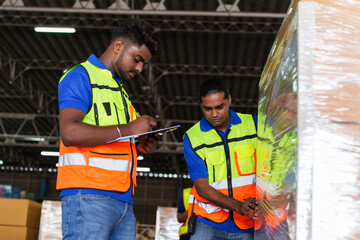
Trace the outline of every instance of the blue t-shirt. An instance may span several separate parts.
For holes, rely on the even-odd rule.
[[[58,87],[59,111],[65,108],[74,108],[82,111],[86,114],[89,110],[91,106],[92,102],[92,93],[89,76],[87,72],[83,67],[79,66],[71,70],[62,80],[59,84]],[[133,205],[132,192],[132,183],[130,189],[124,193],[91,189],[67,189],[61,191],[60,197],[77,194],[79,190],[80,190],[81,194],[97,194],[114,198],[128,203]],[[110,70],[114,76],[114,73],[105,66],[96,56],[92,54],[87,60],[92,64],[100,68]],[[120,82],[120,78],[116,77],[116,81]]]
[[[208,178],[208,174],[206,166],[204,161],[193,151],[188,138],[186,134],[183,141],[184,152],[184,156],[188,167],[188,171],[192,181],[193,181],[199,178]],[[241,123],[241,119],[239,117],[236,113],[229,109],[230,117],[230,121],[227,128],[225,132],[223,132],[215,128],[209,123],[204,116],[200,122],[200,127],[201,131],[208,131],[214,128],[218,132],[223,139],[227,148],[226,139],[226,135],[232,125]],[[218,229],[230,232],[241,233],[252,233],[254,230],[240,230],[235,224],[232,218],[229,218],[226,222],[219,224],[209,220],[199,217],[198,216],[198,220],[202,222]],[[257,124],[257,116],[253,115],[255,121]]]

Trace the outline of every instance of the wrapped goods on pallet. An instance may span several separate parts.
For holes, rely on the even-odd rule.
[[[360,2],[355,0],[307,0],[299,1],[293,0],[272,48],[260,80],[259,91],[257,169],[257,197],[260,201],[261,218],[256,221],[255,239],[360,239],[360,142],[360,24]]]

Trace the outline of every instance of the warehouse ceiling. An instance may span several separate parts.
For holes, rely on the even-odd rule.
[[[5,171],[33,171],[54,172],[57,158],[39,155],[41,151],[57,151],[59,143],[59,124],[58,117],[57,84],[64,70],[86,59],[92,53],[99,57],[109,43],[112,29],[128,18],[137,18],[153,28],[164,49],[164,56],[154,57],[144,69],[143,73],[124,85],[134,105],[141,114],[148,114],[157,118],[159,126],[165,127],[181,123],[182,128],[162,136],[159,149],[153,155],[146,155],[144,160],[139,162],[139,166],[149,167],[153,173],[168,173],[179,175],[187,174],[186,164],[182,155],[182,137],[185,131],[201,118],[202,114],[197,102],[197,88],[202,81],[211,77],[223,78],[229,83],[233,101],[232,108],[243,113],[257,113],[258,82],[264,65],[291,0],[156,0],[62,0],[0,0],[0,158],[2,162],[1,169]],[[75,34],[38,33],[34,31],[34,26],[71,26],[76,28]]]

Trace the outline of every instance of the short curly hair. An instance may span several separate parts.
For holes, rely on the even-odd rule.
[[[149,27],[145,26],[140,20],[134,19],[129,19],[113,30],[111,41],[112,42],[117,39],[122,38],[126,39],[135,45],[140,46],[144,44],[149,50],[152,56],[159,56],[162,54],[162,50],[161,46],[159,42],[153,35],[153,30]]]

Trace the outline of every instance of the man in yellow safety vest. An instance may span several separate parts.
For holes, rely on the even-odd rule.
[[[111,41],[104,53],[98,58],[93,54],[84,62],[68,70],[61,78],[58,86],[60,118],[60,132],[61,138],[57,182],[57,189],[61,190],[62,212],[62,229],[63,239],[120,239],[135,240],[136,222],[132,207],[133,203],[132,198],[136,184],[137,153],[152,153],[158,145],[158,137],[146,135],[141,137],[137,142],[132,138],[125,137],[145,132],[153,129],[156,125],[154,118],[146,115],[139,117],[123,86],[124,81],[129,80],[142,71],[144,65],[149,62],[152,56],[159,55],[161,49],[159,43],[152,34],[151,30],[147,28],[138,20],[131,19],[114,29]]]
[[[258,216],[258,203],[255,199],[255,190],[257,119],[256,115],[236,113],[230,110],[231,96],[226,82],[218,79],[209,79],[202,83],[199,89],[199,100],[201,109],[204,115],[201,121],[188,130],[184,136],[184,154],[190,176],[194,186],[190,194],[189,207],[197,217],[195,232],[191,235],[191,239],[207,240],[214,239],[253,239],[254,221]]]

